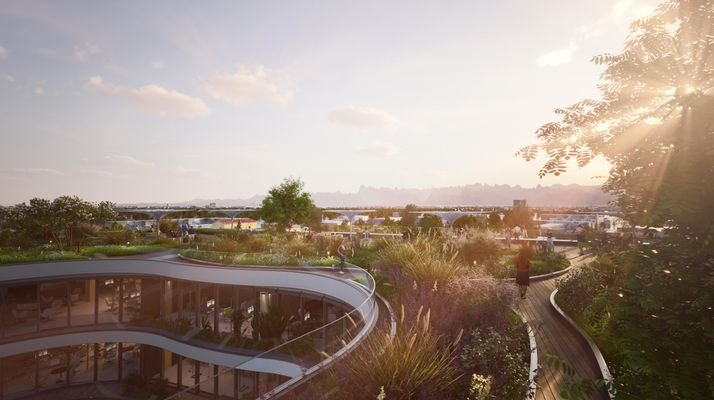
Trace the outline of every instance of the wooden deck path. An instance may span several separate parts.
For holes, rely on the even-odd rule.
[[[602,379],[596,360],[585,340],[560,317],[550,304],[550,295],[556,288],[556,282],[560,277],[537,282],[531,282],[525,299],[517,301],[517,308],[525,317],[534,332],[539,359],[545,354],[553,355],[566,362],[574,369],[579,379]],[[564,373],[545,366],[540,362],[541,369],[537,379],[536,400],[544,400],[561,399],[559,385],[565,378]],[[592,394],[592,398],[605,400],[609,399],[605,389],[601,389]],[[584,262],[591,261],[586,256],[574,257],[571,262],[576,268]]]

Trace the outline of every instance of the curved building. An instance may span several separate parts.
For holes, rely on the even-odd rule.
[[[0,266],[0,399],[26,398],[47,390],[64,390],[97,382],[115,383],[127,382],[169,395],[173,393],[185,393],[201,397],[254,398],[287,390],[354,346],[374,327],[379,312],[371,289],[354,281],[341,279],[319,271],[294,268],[225,267],[136,259],[114,259]],[[365,280],[372,283],[371,276],[361,271]]]

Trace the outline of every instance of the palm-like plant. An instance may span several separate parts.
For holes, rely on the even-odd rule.
[[[522,148],[518,154],[530,161],[542,150],[547,154],[547,160],[538,175],[559,174],[565,171],[568,160],[574,159],[582,167],[600,154],[613,164],[605,188],[616,195],[621,208],[642,223],[668,223],[682,227],[709,226],[714,222],[710,213],[705,222],[701,220],[701,212],[712,200],[714,193],[711,185],[701,183],[714,177],[711,158],[714,154],[714,48],[714,3],[710,0],[668,0],[661,4],[653,15],[634,22],[622,54],[605,54],[594,57],[593,62],[606,66],[600,86],[602,100],[587,99],[555,112],[561,116],[561,120],[543,125],[537,132],[539,143]]]

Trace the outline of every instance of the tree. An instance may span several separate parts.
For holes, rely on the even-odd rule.
[[[503,221],[504,224],[510,227],[514,227],[517,225],[523,228],[528,228],[532,226],[532,213],[529,208],[525,207],[520,208],[508,210],[505,214]]]
[[[95,204],[83,200],[76,196],[62,196],[51,201],[39,198],[33,198],[27,203],[21,203],[5,209],[4,223],[7,228],[14,231],[16,242],[26,246],[47,242],[51,240],[62,250],[65,246],[70,248],[81,245],[82,239],[93,233],[96,229],[90,224],[102,224],[117,217],[113,204],[109,202],[102,202]]]
[[[299,179],[291,178],[286,178],[280,185],[270,189],[261,206],[259,215],[267,222],[277,224],[279,229],[283,230],[293,224],[299,224],[307,222],[311,212],[315,207],[309,193],[303,192],[304,183]]]
[[[484,227],[484,223],[482,219],[478,217],[471,215],[465,215],[456,219],[452,225],[452,228],[457,229],[462,228],[467,229],[472,228],[477,229],[481,229]]]
[[[605,67],[600,87],[602,100],[587,99],[557,111],[561,120],[543,125],[537,132],[539,143],[521,149],[518,154],[530,161],[542,150],[548,158],[539,175],[558,174],[566,171],[568,161],[574,159],[581,167],[600,155],[613,164],[604,189],[615,195],[617,204],[634,225],[669,226],[668,237],[651,246],[608,252],[598,257],[611,259],[615,275],[605,282],[599,295],[608,306],[606,312],[608,324],[600,329],[609,338],[617,363],[618,399],[694,399],[714,397],[714,327],[711,308],[714,303],[714,216],[710,209],[714,201],[714,85],[714,2],[710,0],[668,0],[661,4],[653,15],[634,22],[622,53],[596,56],[592,61]]]
[[[428,214],[423,216],[421,220],[419,221],[418,225],[422,230],[427,231],[437,231],[443,228],[443,222],[441,218],[435,215]]]
[[[501,217],[498,213],[494,212],[493,212],[489,214],[488,219],[488,225],[490,229],[495,230],[500,230],[502,226],[502,222]]]
[[[412,204],[407,204],[404,209],[401,213],[401,222],[402,226],[409,227],[413,227],[416,223],[417,215],[411,212],[417,211],[418,209],[416,205]]]
[[[711,0],[668,0],[659,6],[656,13],[633,23],[622,54],[603,54],[593,58],[594,63],[606,66],[600,86],[602,100],[586,99],[568,107],[556,110],[562,119],[541,126],[536,133],[540,143],[524,147],[518,154],[530,161],[542,150],[548,159],[539,172],[540,176],[565,172],[568,160],[575,160],[582,167],[597,156],[603,156],[613,164],[605,188],[616,196],[619,207],[637,223],[643,225],[674,225],[698,230],[699,234],[714,227],[714,213],[704,213],[714,201],[714,185],[701,183],[714,181],[714,169],[712,165],[714,112],[714,40],[711,35],[711,28],[714,23],[714,7]]]

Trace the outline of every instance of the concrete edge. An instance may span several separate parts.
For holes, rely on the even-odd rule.
[[[396,336],[397,328],[397,321],[396,316],[390,303],[383,296],[379,294],[375,290],[375,294],[378,298],[384,304],[388,311],[390,315],[390,337],[393,338]]]
[[[602,376],[605,382],[608,386],[608,395],[611,400],[615,400],[615,391],[611,387],[613,379],[602,353],[590,336],[573,321],[556,303],[555,299],[558,289],[555,289],[550,296],[550,303],[557,313],[575,329],[585,340],[588,344],[593,354],[594,355]]]
[[[525,399],[528,400],[535,400],[537,388],[536,383],[538,367],[538,358],[537,347],[534,332],[524,315],[514,308],[512,309],[520,318],[526,326],[529,339],[530,353],[529,376],[529,389]]]

